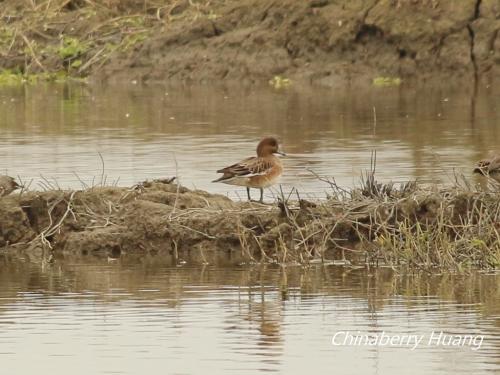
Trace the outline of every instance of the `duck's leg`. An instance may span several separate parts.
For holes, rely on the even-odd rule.
[[[260,188],[260,201],[258,202],[263,203],[263,188]]]
[[[247,191],[248,201],[251,201],[250,188],[248,187],[246,187]]]

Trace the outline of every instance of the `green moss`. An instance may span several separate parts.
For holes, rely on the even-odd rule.
[[[62,40],[62,45],[58,48],[57,53],[61,59],[66,60],[74,59],[78,57],[88,51],[89,47],[87,43],[82,42],[76,38],[70,37],[64,37]]]
[[[471,240],[471,245],[476,248],[480,249],[488,246],[486,244],[482,239],[475,238]]]
[[[71,77],[64,71],[50,72],[46,72],[34,74],[27,74],[19,72],[6,69],[0,71],[0,86],[12,86],[26,84],[33,84],[41,82],[65,82],[69,80],[82,81],[84,82],[86,80]]]
[[[82,64],[82,60],[78,59],[72,62],[70,66],[73,68],[79,68]]]
[[[0,73],[0,86],[4,86],[17,85],[24,83],[25,83],[24,77],[22,74],[6,69],[8,70],[2,70]]]
[[[269,81],[269,84],[275,88],[275,89],[279,89],[290,86],[292,83],[292,81],[290,79],[279,76],[275,76],[274,78]]]
[[[395,86],[399,86],[402,82],[401,78],[397,77],[385,77],[381,76],[379,77],[375,77],[372,82],[374,86],[380,87]]]

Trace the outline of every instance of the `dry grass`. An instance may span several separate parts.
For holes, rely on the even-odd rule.
[[[401,267],[430,270],[434,268],[461,271],[473,268],[485,269],[498,268],[500,264],[500,193],[498,184],[492,182],[484,189],[474,188],[470,182],[462,176],[455,176],[455,185],[446,187],[432,186],[421,186],[414,181],[399,185],[378,183],[375,178],[374,164],[373,169],[362,176],[360,188],[349,191],[337,187],[333,180],[320,178],[333,189],[328,201],[309,202],[299,198],[292,202],[282,194],[278,201],[281,219],[277,221],[275,227],[259,235],[251,227],[239,230],[240,241],[246,255],[257,248],[265,255],[264,259],[280,263],[304,263],[333,260],[340,262]]]
[[[76,192],[59,190],[56,182],[44,179],[41,184],[47,191],[36,193],[30,191],[2,200],[1,206],[13,213],[16,203],[37,227],[26,228],[30,246],[41,246],[56,254],[60,251],[82,251],[81,247],[90,247],[96,251],[131,252],[168,251],[180,260],[188,254],[196,253],[200,262],[212,263],[218,254],[226,252],[246,263],[269,263],[290,264],[335,263],[348,265],[389,266],[400,269],[449,270],[461,272],[472,269],[497,269],[500,265],[500,190],[493,184],[480,190],[458,175],[453,186],[421,186],[415,182],[399,185],[377,183],[374,169],[363,175],[361,187],[350,190],[339,188],[332,179],[320,178],[330,186],[329,198],[321,201],[306,201],[296,190],[286,194],[281,191],[275,204],[234,202],[224,197],[186,189],[168,179],[142,183],[129,189],[105,185],[106,177],[100,176],[101,185]],[[28,220],[19,216],[19,221],[1,223],[7,230],[22,232],[20,225],[27,225]]]
[[[216,18],[212,11],[214,1],[168,0],[121,1],[117,0],[14,0],[0,3],[0,69],[7,69],[0,77],[0,83],[15,83],[36,80],[37,76],[46,79],[58,79],[70,76],[85,77],[94,69],[100,69],[114,54],[125,53],[138,45],[151,36],[181,19]]]

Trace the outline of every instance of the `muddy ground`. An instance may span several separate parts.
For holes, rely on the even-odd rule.
[[[0,28],[0,67],[23,73],[62,72],[75,76],[89,76],[96,80],[111,80],[219,82],[223,81],[254,82],[267,81],[277,75],[297,81],[315,82],[329,85],[355,81],[372,82],[375,77],[397,77],[405,79],[434,80],[449,77],[494,80],[500,73],[500,2],[496,0],[279,0],[158,0],[130,1],[106,0],[96,1],[74,0],[12,0],[0,2],[0,14],[3,24]]]
[[[424,267],[462,268],[467,267],[492,268],[500,266],[500,201],[498,192],[474,192],[455,187],[444,190],[434,187],[422,188],[413,183],[398,187],[373,184],[349,193],[334,191],[328,200],[317,202],[302,200],[288,201],[286,197],[271,204],[233,201],[224,196],[189,190],[170,181],[162,180],[139,184],[131,188],[111,187],[97,187],[80,191],[21,192],[0,198],[0,251],[24,252],[32,256],[56,259],[65,255],[119,257],[125,254],[144,255],[171,254],[180,262],[215,263],[222,255],[237,262],[303,263],[333,261],[348,261],[355,264],[378,263]]]

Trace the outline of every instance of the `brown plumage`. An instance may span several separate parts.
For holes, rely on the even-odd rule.
[[[250,192],[250,188],[256,188],[261,190],[260,202],[263,202],[263,189],[274,185],[279,179],[283,171],[283,168],[280,159],[274,155],[277,154],[285,155],[280,151],[278,141],[272,137],[266,137],[260,141],[257,147],[257,156],[247,158],[237,163],[217,171],[217,173],[223,173],[222,177],[212,182],[220,182],[231,185],[244,186],[247,188],[247,195],[249,200],[251,200]]]
[[[477,163],[475,168],[473,172],[478,173],[491,178],[500,183],[500,155],[496,155],[490,158],[481,160]]]
[[[7,195],[11,193],[15,190],[21,187],[14,179],[14,178],[8,176],[2,175],[0,175],[0,197],[6,196]]]

